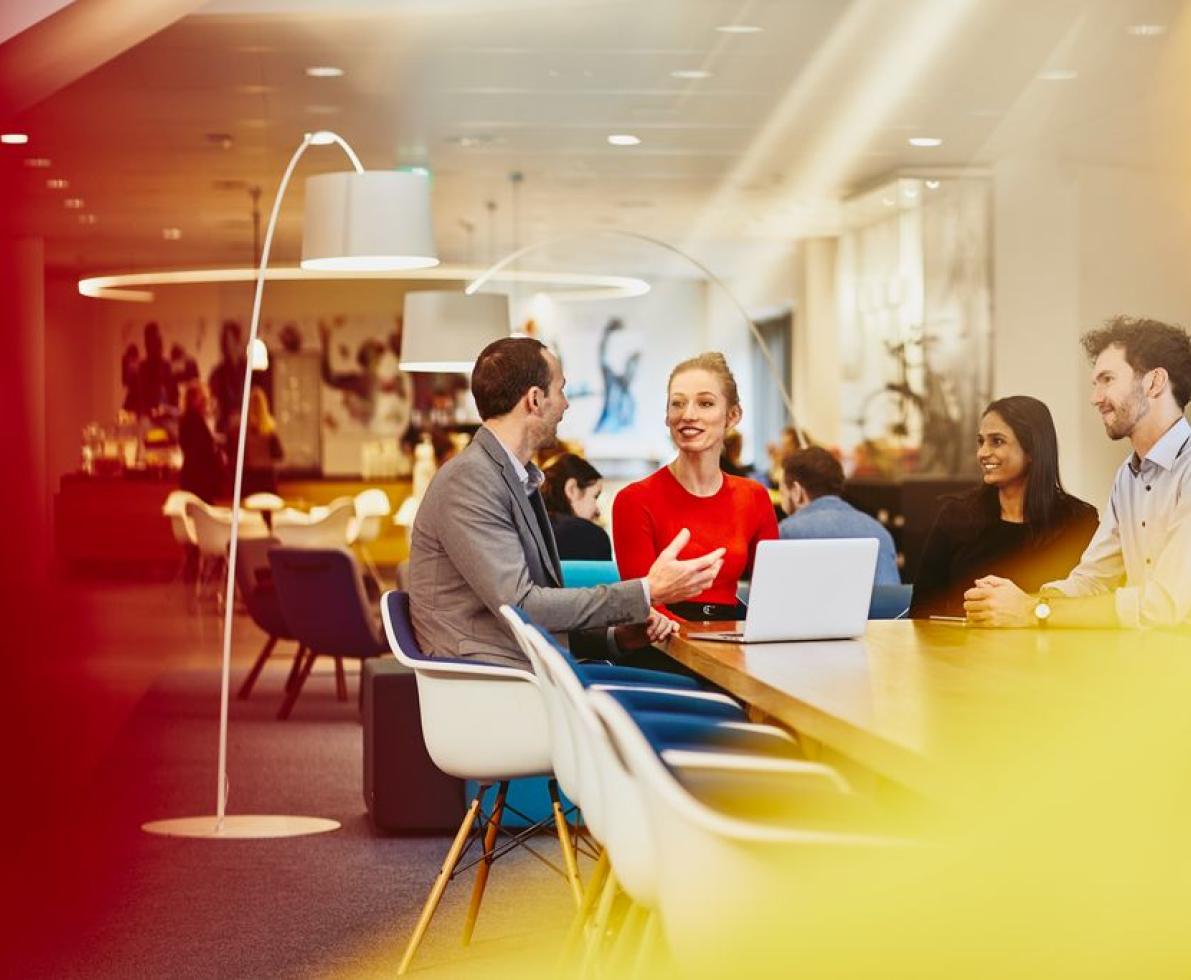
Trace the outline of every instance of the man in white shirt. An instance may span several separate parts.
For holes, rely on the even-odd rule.
[[[1044,585],[1037,596],[1028,595],[1008,579],[986,575],[964,594],[968,621],[980,626],[1167,627],[1191,625],[1191,427],[1183,414],[1191,396],[1191,337],[1181,328],[1151,320],[1116,317],[1081,339],[1093,365],[1091,402],[1100,413],[1109,438],[1129,438],[1133,450],[1118,471],[1099,526],[1076,568],[1064,579]]]

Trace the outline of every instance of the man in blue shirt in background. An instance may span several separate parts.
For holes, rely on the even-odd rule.
[[[779,491],[783,508],[788,515],[778,526],[781,539],[876,538],[879,543],[874,585],[895,585],[900,583],[893,540],[887,529],[876,520],[853,507],[841,498],[844,484],[844,474],[839,461],[827,451],[819,447],[809,447],[795,452],[784,459]]]

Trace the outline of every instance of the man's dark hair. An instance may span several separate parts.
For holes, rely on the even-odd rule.
[[[827,495],[841,495],[844,485],[844,474],[840,462],[829,452],[821,447],[814,446],[798,450],[783,460],[783,474],[786,485],[797,481],[812,499]]]
[[[550,379],[549,365],[543,354],[547,347],[539,341],[529,337],[508,337],[492,342],[479,354],[471,376],[471,388],[481,420],[486,420],[508,414],[522,397],[534,386],[548,391]]]
[[[1140,375],[1159,367],[1164,368],[1169,376],[1172,392],[1179,407],[1184,409],[1191,399],[1191,336],[1181,327],[1146,318],[1136,318],[1120,315],[1107,320],[1102,327],[1084,334],[1080,341],[1090,359],[1094,361],[1108,346],[1122,347],[1126,360],[1136,374]]]

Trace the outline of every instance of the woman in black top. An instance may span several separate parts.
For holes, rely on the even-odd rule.
[[[1078,562],[1098,523],[1096,508],[1062,490],[1059,472],[1057,438],[1051,414],[1043,402],[1028,396],[1012,396],[993,401],[983,413],[977,438],[977,457],[985,485],[967,493],[945,499],[926,543],[914,585],[910,616],[916,618],[932,615],[964,616],[963,593],[981,576],[993,574],[1012,579],[1027,591],[1036,591],[1046,582],[1065,577]]]
[[[179,481],[180,489],[191,492],[207,503],[213,503],[223,490],[224,478],[224,466],[222,457],[207,422],[208,400],[206,386],[196,380],[186,387],[184,409],[179,422],[179,443],[183,458]]]
[[[602,490],[602,475],[588,462],[576,454],[564,453],[549,462],[544,469],[546,480],[542,487],[542,493],[555,536],[560,559],[608,560],[612,558],[611,542],[606,531],[593,521],[599,517],[598,497]]]

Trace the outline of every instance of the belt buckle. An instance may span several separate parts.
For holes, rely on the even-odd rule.
[[[703,613],[705,617],[711,618],[713,615],[712,604],[703,604]]]

